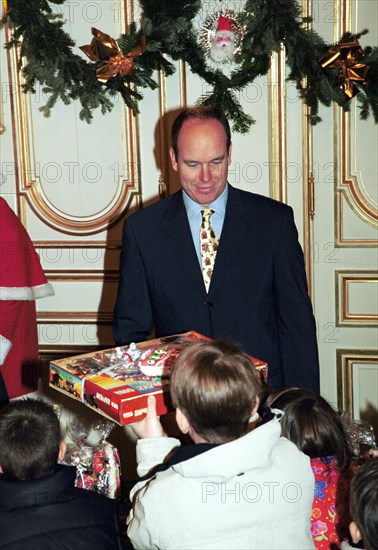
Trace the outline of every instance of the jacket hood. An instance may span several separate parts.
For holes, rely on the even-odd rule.
[[[268,464],[272,461],[271,454],[274,448],[276,453],[281,435],[281,426],[278,419],[283,415],[281,411],[275,410],[276,415],[271,421],[255,429],[246,435],[231,442],[215,447],[200,455],[173,466],[173,468],[176,472],[184,477],[193,478],[207,478],[211,481],[218,482],[222,482],[256,468],[266,468]],[[267,452],[254,454],[250,452],[252,446],[256,446],[256,448],[264,448]]]

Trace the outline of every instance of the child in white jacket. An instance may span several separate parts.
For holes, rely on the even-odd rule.
[[[171,396],[176,409],[176,420],[181,431],[190,436],[195,445],[181,445],[178,440],[166,437],[157,416],[154,398],[150,396],[146,420],[131,425],[140,439],[137,445],[138,473],[145,476],[132,490],[133,507],[128,519],[128,535],[135,548],[154,549],[254,549],[305,550],[314,548],[310,532],[310,522],[314,492],[314,481],[309,459],[290,442],[281,436],[280,411],[275,411],[268,420],[247,434],[249,419],[258,409],[260,385],[254,368],[249,359],[237,345],[223,342],[207,342],[190,345],[180,355],[173,370],[171,381]]]

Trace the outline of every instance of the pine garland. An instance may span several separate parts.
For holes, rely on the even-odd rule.
[[[7,47],[20,47],[20,65],[24,78],[23,92],[35,92],[36,83],[41,84],[49,100],[40,110],[48,117],[59,98],[66,104],[76,99],[81,103],[80,118],[88,122],[93,118],[93,112],[100,107],[102,114],[111,111],[114,105],[112,100],[119,92],[127,106],[136,114],[142,95],[137,89],[146,88],[155,89],[158,85],[153,76],[154,71],[161,70],[168,76],[176,71],[172,61],[184,60],[192,71],[207,83],[213,91],[200,97],[196,103],[220,107],[232,121],[234,131],[246,133],[255,120],[244,112],[235,94],[252,83],[256,78],[268,74],[272,52],[278,52],[284,44],[289,71],[288,80],[293,81],[309,110],[310,124],[319,123],[319,103],[329,107],[334,101],[345,110],[350,109],[350,101],[338,84],[338,71],[333,68],[322,68],[318,62],[330,48],[315,31],[305,26],[311,19],[302,17],[300,7],[296,0],[247,0],[237,19],[245,30],[240,52],[235,59],[235,67],[228,77],[220,68],[212,67],[198,41],[198,34],[192,23],[202,6],[202,1],[176,0],[172,2],[157,0],[141,0],[142,16],[140,24],[132,23],[116,41],[124,55],[144,43],[143,53],[135,58],[133,70],[124,76],[117,74],[102,84],[96,79],[96,68],[102,64],[90,62],[74,52],[75,43],[63,28],[62,16],[54,14],[50,4],[64,4],[64,0],[8,0],[8,10],[1,23],[8,23],[13,35]],[[358,100],[361,120],[372,115],[378,123],[378,48],[366,47],[359,61],[369,67],[368,79],[362,84],[358,83]],[[339,45],[355,40],[368,31],[354,35],[347,33],[340,39]]]

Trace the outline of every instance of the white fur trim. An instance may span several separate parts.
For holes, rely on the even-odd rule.
[[[0,365],[4,365],[3,364],[12,346],[12,342],[6,338],[4,336],[0,335]]]
[[[33,288],[34,295],[35,299],[51,296],[55,294],[54,289],[50,282],[45,284],[34,287]]]
[[[33,287],[0,287],[0,300],[31,301],[41,298],[49,296],[54,295],[54,291],[53,287],[49,282],[44,284]]]

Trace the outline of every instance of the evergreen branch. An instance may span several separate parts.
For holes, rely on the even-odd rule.
[[[234,93],[227,90],[223,91],[215,88],[212,93],[201,96],[197,101],[197,105],[202,105],[220,108],[232,122],[232,129],[236,132],[243,134],[247,133],[252,125],[256,121],[249,115],[245,114],[241,106]]]
[[[133,69],[123,77],[117,74],[102,85],[96,78],[96,69],[103,64],[89,62],[74,52],[75,43],[64,29],[64,22],[61,15],[53,13],[51,4],[62,5],[66,0],[8,0],[8,12],[1,24],[7,23],[13,32],[7,48],[20,47],[20,66],[24,79],[23,92],[34,92],[38,82],[49,97],[41,110],[48,117],[59,100],[66,104],[78,100],[81,105],[80,118],[88,122],[93,118],[93,111],[99,108],[103,114],[114,108],[112,100],[119,92],[126,106],[136,113],[142,97],[135,87],[155,89],[158,85],[153,77],[155,71],[163,71],[167,77],[175,72],[173,61],[184,60],[192,72],[212,87],[212,92],[199,98],[198,104],[218,106],[231,120],[234,131],[246,133],[255,120],[244,112],[235,94],[259,77],[268,73],[272,53],[277,52],[284,46],[289,70],[288,80],[294,82],[301,98],[309,108],[309,119],[312,125],[319,122],[319,104],[329,106],[335,102],[347,111],[351,103],[341,89],[337,70],[320,68],[319,60],[330,48],[317,33],[304,26],[312,20],[304,17],[298,0],[247,0],[237,18],[245,30],[240,52],[235,57],[235,68],[227,77],[220,66],[214,69],[198,41],[197,31],[193,27],[193,22],[202,6],[202,1],[176,0],[172,2],[157,0],[140,0],[143,15],[139,24],[133,22],[116,41],[124,55],[141,45],[144,51],[134,59]],[[378,124],[378,48],[366,47],[362,61],[370,68],[365,84],[354,84],[359,91],[357,98],[361,120],[372,116]],[[358,39],[368,31],[364,30],[357,34],[345,33],[341,38],[339,44]]]

